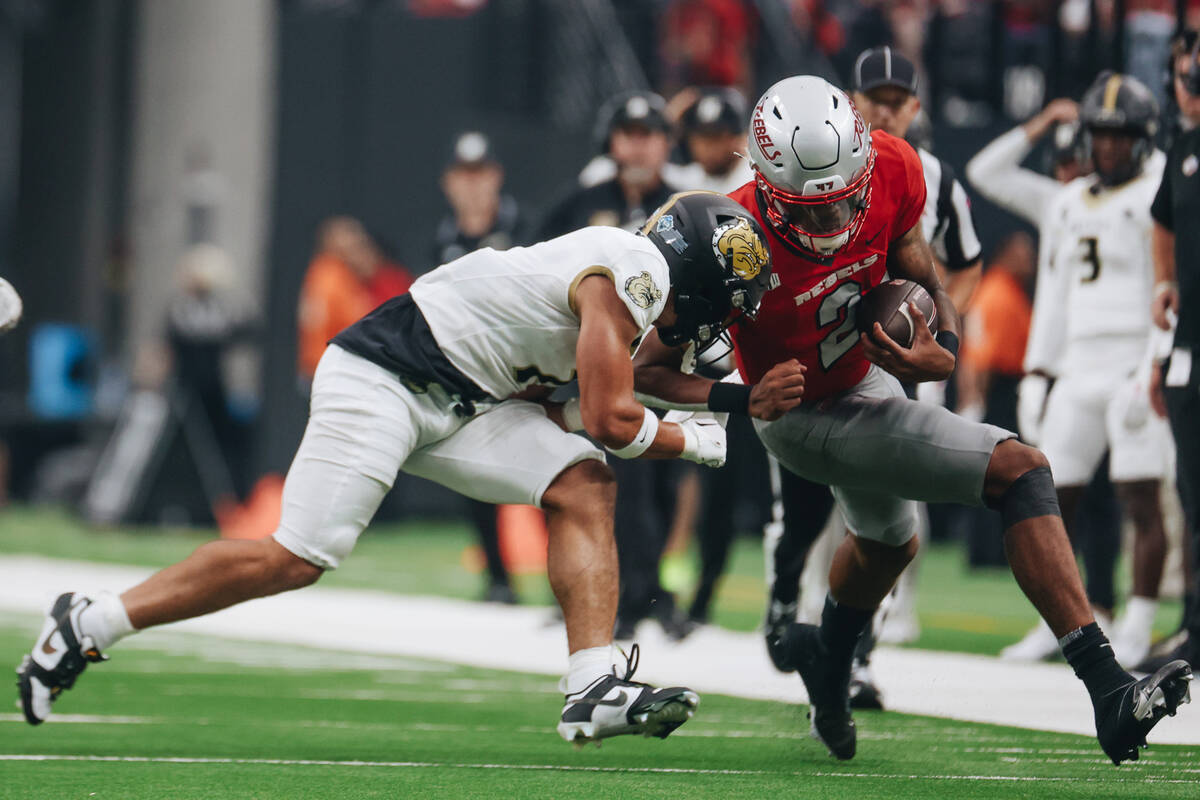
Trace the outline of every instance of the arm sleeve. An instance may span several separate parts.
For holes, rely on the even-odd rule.
[[[1060,184],[1056,180],[1019,166],[1032,149],[1023,128],[1017,127],[987,145],[969,161],[966,167],[966,178],[980,194],[997,205],[1037,226]]]
[[[1171,176],[1173,172],[1174,159],[1169,157],[1163,172],[1161,182],[1150,209],[1151,217],[1169,231],[1174,231],[1171,191]]]
[[[1066,299],[1069,289],[1070,269],[1065,265],[1054,266],[1053,259],[1057,236],[1048,230],[1049,226],[1042,226],[1039,230],[1042,240],[1039,250],[1038,283],[1035,295],[1029,336],[1024,361],[1024,370],[1028,373],[1036,371],[1052,375],[1057,374],[1057,363],[1062,350],[1067,323],[1066,316],[1069,305]]]

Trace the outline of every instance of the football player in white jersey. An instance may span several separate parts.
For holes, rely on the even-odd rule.
[[[1110,476],[1136,531],[1132,594],[1114,631],[1112,645],[1119,662],[1136,664],[1148,651],[1166,547],[1158,490],[1169,463],[1170,438],[1165,422],[1150,411],[1148,389],[1152,354],[1158,342],[1148,309],[1154,280],[1150,250],[1150,205],[1160,182],[1165,156],[1154,148],[1158,106],[1149,90],[1133,77],[1107,72],[1101,74],[1080,102],[1080,119],[1095,172],[1064,185],[1049,203],[1042,232],[1038,288],[1021,389],[1022,432],[1041,443],[1053,470],[1064,518],[1069,521],[1105,450],[1110,450]],[[1046,384],[1055,377],[1040,420],[1029,413],[1046,394]]]
[[[587,228],[526,248],[477,251],[423,275],[407,294],[388,301],[333,339],[314,375],[309,423],[285,483],[280,526],[268,540],[217,540],[120,595],[64,593],[56,601],[34,646],[18,670],[20,699],[28,723],[45,721],[53,701],[117,640],[143,628],[206,614],[250,599],[307,586],[348,555],[401,468],[485,502],[534,504],[546,510],[549,532],[548,577],[564,614],[569,652],[568,671],[560,686],[567,698],[557,729],[567,741],[594,740],[629,732],[664,737],[691,716],[699,697],[686,687],[659,689],[630,681],[637,658],[632,651],[622,673],[617,674],[612,638],[618,588],[613,526],[614,481],[603,450],[569,430],[584,429],[617,458],[683,458],[714,466],[724,462],[724,431],[714,419],[663,422],[634,398],[631,348],[652,328],[667,340],[705,346],[739,315],[754,313],[772,275],[763,233],[749,213],[724,196],[698,192],[674,196],[638,235],[615,228]],[[771,420],[800,402],[804,373],[795,363],[782,365],[754,388],[749,412]],[[575,405],[549,407],[534,401],[577,375],[582,395]]]

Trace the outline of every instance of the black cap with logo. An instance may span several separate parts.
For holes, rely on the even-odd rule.
[[[890,86],[900,88],[912,94],[916,94],[918,81],[915,66],[907,57],[888,46],[867,49],[858,56],[853,69],[852,90],[866,93],[879,87]]]

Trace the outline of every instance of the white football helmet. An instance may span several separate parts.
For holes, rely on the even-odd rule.
[[[847,95],[824,79],[814,76],[794,76],[775,83],[759,100],[752,114],[749,132],[749,158],[754,169],[758,190],[762,193],[768,218],[781,234],[802,247],[822,256],[832,255],[855,237],[868,210],[875,154],[867,127]]]

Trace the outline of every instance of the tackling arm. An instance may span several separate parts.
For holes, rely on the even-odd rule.
[[[799,405],[803,399],[805,367],[794,359],[776,365],[763,376],[762,380],[750,387],[745,408],[735,409],[724,405],[712,392],[719,382],[696,375],[682,373],[681,368],[684,349],[669,347],[661,342],[656,330],[651,330],[645,337],[634,359],[635,388],[639,394],[661,399],[664,406],[694,410],[710,410],[719,412],[740,413],[768,421],[777,419],[789,410]]]
[[[606,447],[619,451],[632,445],[642,432],[648,410],[634,398],[634,373],[628,350],[638,334],[638,329],[629,311],[619,299],[611,281],[605,276],[596,275],[584,278],[575,294],[581,324],[576,357],[580,396],[580,410],[585,431]],[[640,455],[647,458],[675,458],[683,453],[685,442],[680,426],[668,423],[659,425],[649,445]]]

